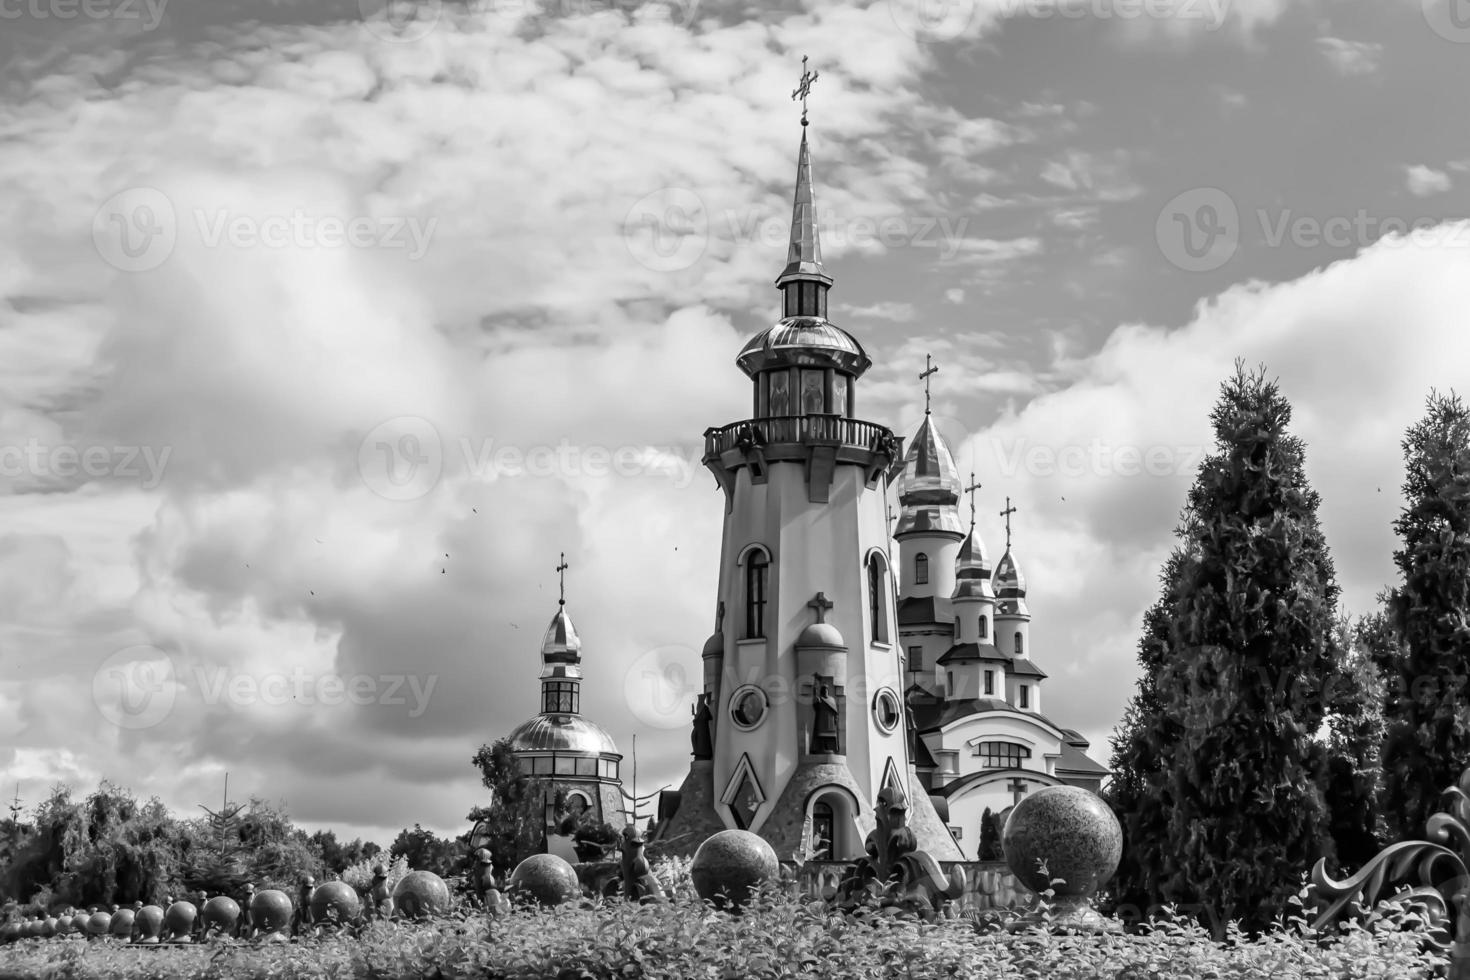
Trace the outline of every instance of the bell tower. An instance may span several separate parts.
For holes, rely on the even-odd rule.
[[[695,715],[694,760],[671,817],[659,834],[677,849],[692,851],[708,834],[727,828],[749,829],[765,838],[783,860],[804,856],[848,861],[862,855],[878,791],[891,786],[903,795],[919,845],[941,860],[960,860],[960,852],[911,770],[891,566],[887,497],[889,476],[900,456],[900,442],[887,427],[857,417],[858,383],[873,362],[857,340],[826,317],[832,278],[823,267],[814,203],[811,155],[804,109],[787,261],[777,280],[783,316],[744,345],[735,362],[752,383],[751,417],[705,431],[705,462],[721,489],[724,511],[715,632],[704,646],[704,689]],[[797,93],[804,100],[816,73],[804,72]]]

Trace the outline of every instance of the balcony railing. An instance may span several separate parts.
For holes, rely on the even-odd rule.
[[[812,414],[808,415],[750,419],[706,431],[705,457],[716,456],[735,448],[745,449],[778,444],[822,444],[897,455],[898,443],[891,430],[878,424],[831,414]]]

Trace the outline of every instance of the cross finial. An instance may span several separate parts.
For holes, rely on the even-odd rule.
[[[806,100],[811,88],[812,83],[819,77],[819,72],[810,71],[807,69],[808,57],[804,55],[802,59],[803,72],[798,86],[792,93],[792,100],[800,98],[802,102],[802,111],[801,122],[802,126],[808,126]]]
[[[818,592],[814,598],[808,602],[808,606],[814,609],[817,619],[817,623],[824,623],[826,611],[834,607],[834,603],[826,598],[824,592]]]
[[[1006,509],[999,513],[1005,519],[1006,531],[1006,550],[1009,551],[1011,544],[1011,527],[1010,516],[1018,511],[1012,504],[1009,496],[1006,499]]]
[[[971,526],[972,532],[975,524],[975,491],[982,488],[982,483],[976,480],[975,473],[971,471],[970,476],[971,484],[965,488],[965,492],[969,495]]]
[[[560,562],[556,569],[559,576],[559,605],[565,605],[565,578],[564,573],[569,567],[565,560],[564,552],[560,554]]]
[[[930,383],[929,378],[939,371],[939,367],[932,364],[932,356],[926,353],[926,370],[919,375],[919,379],[924,382],[925,390],[925,414],[930,415]]]

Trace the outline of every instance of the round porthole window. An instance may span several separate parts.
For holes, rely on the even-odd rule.
[[[765,694],[758,686],[747,686],[737,690],[733,695],[731,701],[731,717],[736,726],[744,730],[752,729],[758,725],[766,713],[767,701]]]
[[[873,707],[874,718],[879,728],[886,733],[894,731],[902,721],[902,712],[900,703],[896,694],[891,688],[882,688],[875,697]]]

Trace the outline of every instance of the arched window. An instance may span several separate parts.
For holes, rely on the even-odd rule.
[[[974,755],[980,758],[982,768],[1021,768],[1024,760],[1031,758],[1031,751],[1029,747],[1010,742],[992,741],[979,743],[975,746]]]
[[[761,638],[765,636],[764,628],[769,578],[769,559],[763,549],[756,548],[749,553],[746,560],[746,619],[745,638]]]
[[[918,553],[914,558],[915,584],[928,584],[928,559],[926,554],[922,553]]]
[[[868,592],[870,619],[870,633],[872,642],[885,643],[889,642],[887,627],[887,610],[886,565],[879,554],[873,554],[868,561]]]
[[[1024,656],[1023,639],[1023,635],[1021,631],[1016,631],[1014,635],[1014,651],[1016,656]]]
[[[833,860],[833,838],[835,825],[833,809],[827,801],[821,800],[814,804],[812,814],[812,850],[817,860]]]

